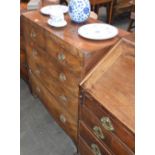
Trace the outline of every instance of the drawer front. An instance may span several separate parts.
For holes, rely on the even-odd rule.
[[[48,110],[57,122],[66,132],[74,141],[75,142],[77,142],[77,121],[74,119],[72,117],[55,99],[49,92],[36,77],[32,74],[29,75],[30,79],[30,85],[31,83],[33,93],[37,95],[42,101]]]
[[[117,155],[134,155],[134,153],[114,134],[110,132],[105,129],[104,128],[101,124],[97,117],[83,105],[81,109],[80,110],[81,115],[80,116],[81,121],[84,122],[89,129],[94,135],[97,138],[109,148]]]
[[[74,95],[77,96],[78,94],[78,89],[79,91],[78,85],[80,81],[80,78],[75,76],[69,70],[64,67],[57,64],[56,65],[54,60],[52,61],[48,59],[48,55],[47,55],[46,51],[40,50],[42,49],[36,48],[34,45],[34,48],[30,46],[27,46],[27,48],[28,62],[29,66],[33,71],[38,72],[38,76],[42,76],[42,80],[51,82],[52,84],[52,81],[54,85],[61,87],[65,91],[69,91],[69,93]],[[53,81],[50,80],[52,79]]]
[[[27,19],[23,20],[23,27],[25,42],[26,40],[27,44],[31,44],[35,43],[40,47],[44,49],[45,49],[45,34],[44,29],[40,27],[34,23],[32,23],[25,20]]]
[[[71,50],[73,49],[66,49],[69,47],[63,47],[66,46],[64,42],[63,43],[59,41],[58,42],[56,38],[52,38],[52,36],[47,36],[46,45],[47,51],[49,55],[53,57],[56,61],[67,68],[74,73],[79,76],[81,72],[82,68],[82,58],[79,56],[75,56],[71,54]]]
[[[97,139],[96,138],[85,125],[85,124],[80,121],[79,128],[80,136],[82,137],[89,147],[91,151],[94,155],[113,155],[113,154],[104,144],[100,143],[101,142]]]
[[[120,122],[104,109],[103,106],[102,106],[91,97],[89,95],[85,95],[88,97],[85,97],[85,101],[84,105],[95,115],[100,123],[101,126],[110,133],[117,136],[117,137],[122,141],[134,152],[135,144],[135,138],[134,134],[130,131]]]

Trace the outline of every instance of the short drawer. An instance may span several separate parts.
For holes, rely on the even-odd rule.
[[[31,44],[35,43],[40,47],[44,49],[45,49],[45,37],[44,33],[45,33],[43,28],[39,27],[37,24],[33,23],[33,25],[30,21],[26,21],[26,20],[27,19],[23,20],[23,25],[22,23],[23,27],[24,35],[25,42],[27,42],[27,44]]]
[[[49,60],[47,53],[39,48],[35,47],[27,46],[27,52],[28,58],[27,56],[29,66],[33,71],[33,72],[37,74],[36,76],[49,84],[51,83],[57,87],[57,86],[65,91],[67,91],[71,94],[75,95],[76,97],[78,94],[78,90],[79,90],[78,86],[80,79],[78,76],[76,76],[72,73],[66,68],[57,64],[55,64],[55,61]]]
[[[85,98],[85,102],[84,104],[96,117],[100,123],[101,126],[110,133],[117,136],[122,142],[124,142],[134,153],[135,143],[135,138],[134,134],[130,131],[118,120],[112,115],[105,110],[100,104],[87,94]]]
[[[74,119],[72,117],[55,99],[49,92],[36,77],[32,74],[29,75],[30,81],[30,83],[32,88],[33,94],[35,94],[39,97],[46,107],[51,114],[57,122],[66,132],[74,141],[75,142],[77,142],[77,121]]]
[[[89,147],[91,151],[94,155],[112,155],[114,154],[110,151],[111,150],[107,148],[104,144],[100,143],[101,142],[97,139],[96,138],[91,132],[85,125],[85,124],[80,121],[79,128],[80,137],[82,137],[85,142],[86,142]]]
[[[82,122],[84,122],[89,129],[94,135],[95,136],[111,150],[117,155],[134,155],[134,153],[114,134],[110,132],[105,129],[104,128],[101,124],[97,117],[90,111],[89,111],[87,107],[83,105],[81,109],[80,110],[80,118]]]
[[[82,57],[73,55],[72,53],[72,49],[67,47],[66,43],[62,42],[64,41],[58,40],[54,37],[53,39],[52,36],[47,36],[46,45],[46,49],[49,55],[53,57],[56,61],[67,68],[74,73],[79,76],[81,72],[82,68]],[[76,53],[75,51],[74,53]]]

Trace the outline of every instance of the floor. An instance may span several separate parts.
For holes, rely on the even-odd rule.
[[[21,111],[20,120],[21,124],[20,131],[20,155],[72,155],[76,152],[76,148],[71,140],[65,133],[57,124],[49,114],[45,108],[40,101],[32,96],[29,89],[27,84],[21,79],[20,83],[21,87],[20,89],[21,91],[20,98],[21,108],[20,106]],[[113,24],[118,27],[125,29],[127,29],[128,25],[129,17],[128,15],[124,15],[119,17],[115,18]],[[100,14],[99,19],[103,21],[106,19],[103,12],[104,12],[104,8],[101,8],[100,12],[98,13]]]

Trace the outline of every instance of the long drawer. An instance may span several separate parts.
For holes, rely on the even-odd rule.
[[[109,135],[112,134],[111,136],[115,135],[116,136],[123,142],[134,152],[134,146],[135,146],[134,142],[135,142],[134,138],[135,138],[133,133],[130,131],[120,122],[112,115],[105,110],[98,102],[93,99],[87,94],[85,98],[85,104],[84,104],[96,117],[98,121],[99,123],[100,121],[100,126],[101,126],[106,130],[107,130]]]
[[[81,109],[81,115],[80,117],[82,122],[84,122],[89,129],[94,135],[95,136],[113,152],[117,155],[134,155],[134,153],[116,136],[112,133],[106,130],[101,124],[97,117],[90,111],[89,111],[87,107],[83,105]]]
[[[77,120],[73,119],[73,118],[57,101],[52,95],[42,84],[33,74],[29,74],[30,82],[32,89],[33,93],[37,95],[41,100],[44,104],[48,110],[57,122],[66,132],[74,141],[76,144],[77,140]]]
[[[37,72],[38,76],[42,76],[42,80],[44,81],[48,81],[60,87],[64,89],[64,91],[66,91],[68,90],[70,94],[72,94],[76,96],[78,95],[78,89],[79,91],[78,84],[81,78],[79,78],[73,74],[67,69],[63,66],[56,64],[54,60],[52,62],[51,58],[49,61],[48,57],[49,57],[47,53],[39,48],[30,46],[27,46],[27,56],[29,67],[35,72]],[[50,80],[52,79],[53,81]]]
[[[100,142],[90,131],[84,124],[84,122],[83,124],[80,120],[79,129],[80,137],[82,137],[86,143],[87,144],[94,155],[113,155],[113,153],[104,145],[100,143]]]

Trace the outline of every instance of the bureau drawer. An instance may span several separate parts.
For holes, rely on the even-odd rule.
[[[81,72],[82,68],[82,58],[80,56],[76,56],[71,53],[72,48],[65,47],[63,47],[68,45],[65,45],[65,43],[59,40],[59,42],[56,38],[52,38],[52,36],[47,36],[46,45],[47,51],[49,55],[53,57],[56,61],[62,65],[63,65],[67,68],[73,72],[77,75],[79,76]]]
[[[67,69],[66,68],[55,63],[55,61],[49,60],[48,56],[46,52],[38,48],[34,48],[30,46],[27,46],[28,63],[30,68],[32,69],[35,74],[36,71],[38,78],[40,78],[44,81],[49,83],[47,84],[53,83],[57,88],[58,86],[60,87],[71,94],[75,95],[76,97],[78,94],[78,89],[79,91],[78,85],[80,81],[80,78],[75,76]]]
[[[26,40],[27,44],[31,44],[36,43],[37,45],[38,46],[44,49],[45,49],[45,34],[44,29],[38,26],[37,24],[29,22],[30,21],[26,21],[26,20],[27,19],[23,20],[23,27],[25,42]]]
[[[100,122],[94,114],[90,111],[89,111],[87,107],[83,105],[81,109],[80,110],[80,114],[81,114],[80,116],[81,122],[82,120],[94,135],[97,138],[103,143],[109,147],[111,151],[112,150],[116,155],[134,155],[134,154],[120,139],[112,133],[108,131],[102,126]]]
[[[29,75],[30,81],[30,82],[32,89],[33,93],[37,95],[41,100],[44,104],[48,110],[57,122],[66,132],[74,141],[75,142],[77,142],[77,120],[73,119],[71,115],[62,107],[48,91],[36,77],[32,74]]]
[[[86,142],[89,147],[91,151],[94,155],[113,155],[113,154],[104,144],[100,143],[101,142],[97,139],[96,138],[84,124],[84,122],[83,124],[80,120],[79,129],[80,137],[82,137],[85,142]]]
[[[121,141],[123,141],[134,153],[135,143],[135,138],[134,134],[130,131],[120,122],[113,116],[109,113],[96,101],[91,97],[88,95],[86,95],[85,100],[85,104],[84,104],[97,118],[100,123],[101,126],[110,133],[117,136]]]

